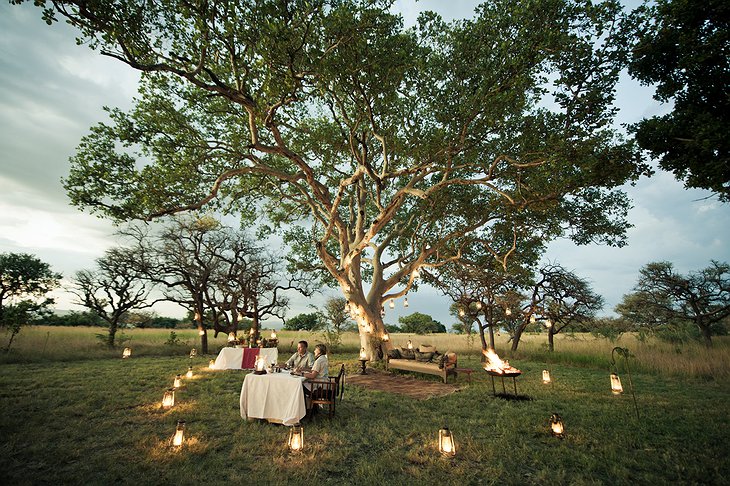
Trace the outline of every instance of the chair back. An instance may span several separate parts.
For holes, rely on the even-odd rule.
[[[311,392],[310,407],[313,408],[320,405],[326,406],[330,417],[334,416],[335,410],[337,391],[337,384],[334,377],[329,379],[317,380],[311,380]]]
[[[334,379],[336,384],[336,396],[338,396],[341,402],[344,394],[345,376],[345,366],[343,363],[338,374]]]

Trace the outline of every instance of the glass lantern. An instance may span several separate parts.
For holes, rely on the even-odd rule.
[[[163,396],[162,404],[161,405],[163,409],[169,409],[174,406],[175,402],[175,395],[174,388],[173,388],[166,390]]]
[[[547,384],[551,382],[551,378],[549,370],[543,370],[542,373],[542,380],[544,384]]]
[[[299,423],[291,427],[287,444],[291,452],[297,453],[302,451],[304,444],[304,439],[303,428]]]
[[[443,428],[439,430],[438,437],[438,444],[439,452],[443,455],[449,457],[453,457],[456,453],[456,449],[453,435],[447,427],[443,427]]]
[[[177,374],[174,380],[173,387],[176,388],[180,388],[182,384],[182,381],[181,374]]]
[[[611,388],[612,394],[617,395],[623,393],[623,389],[620,378],[615,372],[612,372],[610,376]]]
[[[132,350],[130,347],[126,347],[125,349],[124,347],[122,358],[125,359],[131,357]]]
[[[172,440],[172,445],[176,447],[182,446],[184,439],[185,421],[181,420],[177,422],[176,430]]]
[[[558,437],[562,438],[564,435],[564,424],[560,415],[555,413],[551,416],[550,421],[551,431],[552,435]]]

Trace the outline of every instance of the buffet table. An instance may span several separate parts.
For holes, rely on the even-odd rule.
[[[298,423],[306,414],[306,408],[303,387],[304,378],[300,376],[293,376],[287,372],[259,374],[246,374],[242,387],[240,398],[240,411],[242,419],[265,419],[271,422],[280,423],[290,426]]]
[[[255,361],[255,356],[260,354],[265,357],[267,367],[272,364],[276,364],[278,359],[278,348],[238,348],[226,347],[221,350],[215,361],[215,369],[252,369]]]

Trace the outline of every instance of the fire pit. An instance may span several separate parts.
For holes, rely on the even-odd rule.
[[[493,349],[489,349],[484,353],[486,357],[486,364],[484,368],[491,379],[493,391],[493,396],[497,396],[494,381],[494,377],[500,377],[502,381],[503,392],[502,395],[507,396],[504,380],[505,377],[513,379],[514,397],[518,397],[516,383],[516,377],[521,375],[522,371],[511,366],[508,361],[502,361]]]

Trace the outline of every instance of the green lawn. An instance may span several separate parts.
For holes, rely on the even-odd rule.
[[[206,371],[209,355],[193,358],[197,377],[176,394],[177,405],[167,412],[159,409],[163,391],[171,386],[174,375],[186,371],[190,359],[181,356],[135,356],[128,360],[113,358],[56,362],[0,364],[0,484],[251,484],[297,484],[325,482],[336,484],[602,484],[725,483],[730,475],[727,446],[730,440],[730,388],[727,383],[637,373],[633,375],[641,417],[637,420],[630,395],[611,396],[607,370],[552,364],[553,385],[543,385],[540,380],[544,363],[512,360],[524,373],[518,380],[518,392],[532,397],[531,401],[509,401],[492,397],[491,385],[475,359],[460,361],[460,365],[476,368],[471,385],[461,379],[462,391],[448,396],[420,401],[346,385],[345,397],[332,421],[321,415],[305,425],[305,452],[290,456],[285,447],[287,427],[241,420],[238,406],[243,371]],[[454,432],[458,453],[452,460],[441,457],[436,450],[437,431],[445,423]],[[167,446],[179,418],[187,422],[187,441],[179,451]],[[565,420],[566,436],[562,441],[549,435],[548,418],[557,411]],[[352,374],[358,366],[355,354],[330,356],[332,366],[344,361]],[[421,375],[420,380],[438,379]]]

